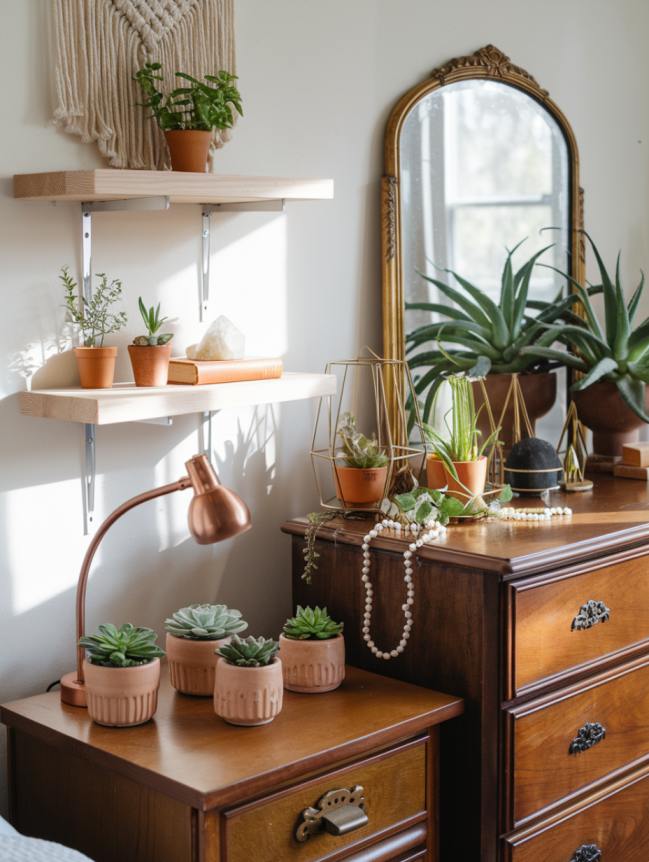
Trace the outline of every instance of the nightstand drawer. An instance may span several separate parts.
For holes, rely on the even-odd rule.
[[[405,828],[420,819],[424,820],[427,805],[426,792],[426,740],[420,739],[415,741],[250,804],[230,811],[225,816],[225,858],[226,862],[274,862],[287,859],[303,862],[324,859],[349,847],[351,852],[354,844],[376,837],[378,842],[386,830],[396,830],[402,823]],[[341,834],[331,834],[323,829],[324,823],[315,824],[310,836],[303,841],[297,841],[296,832],[305,819],[303,812],[310,808],[315,810],[320,799],[331,791],[346,791],[362,786],[363,808],[367,821],[362,825],[363,817],[354,821],[354,813],[350,808],[349,831],[345,831],[344,818],[340,821]],[[301,837],[309,830],[302,828]]]
[[[517,824],[534,813],[621,768],[649,755],[649,659],[645,658],[582,684],[514,709],[507,714],[510,760],[513,774],[512,823]]]
[[[524,581],[515,582],[509,587],[511,681],[508,687],[512,696],[550,678],[563,675],[581,666],[593,664],[602,658],[649,639],[649,559],[645,556],[581,574],[552,578],[530,585]]]

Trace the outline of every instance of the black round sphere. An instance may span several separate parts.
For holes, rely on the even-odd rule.
[[[533,437],[523,439],[514,445],[510,451],[505,463],[505,481],[511,486],[514,491],[525,494],[538,495],[546,490],[558,487],[561,479],[562,467],[559,457],[551,444],[541,439]]]

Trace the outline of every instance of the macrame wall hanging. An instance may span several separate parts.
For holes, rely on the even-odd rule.
[[[147,109],[138,106],[143,97],[132,75],[147,62],[161,62],[165,77],[164,88],[166,92],[179,84],[173,72],[184,71],[202,79],[205,74],[214,74],[222,69],[235,74],[234,18],[233,0],[52,0],[53,18],[51,30],[53,39],[55,100],[54,121],[66,131],[81,137],[84,142],[94,141],[112,166],[120,168],[159,169],[168,167],[168,155],[163,136]],[[212,147],[220,147],[229,137],[229,130],[216,130]]]

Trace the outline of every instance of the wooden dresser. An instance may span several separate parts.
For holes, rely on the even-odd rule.
[[[551,505],[572,505],[576,514],[559,522],[478,522],[450,527],[445,543],[421,550],[414,574],[416,593],[412,635],[404,655],[387,662],[374,658],[361,639],[363,600],[360,581],[361,539],[368,522],[337,519],[321,528],[317,549],[322,556],[310,587],[301,581],[304,521],[291,521],[284,529],[294,535],[293,578],[295,602],[325,604],[334,617],[344,619],[349,661],[355,665],[465,697],[465,716],[442,729],[441,762],[442,799],[441,836],[443,862],[647,862],[649,858],[649,493],[644,482],[602,478],[591,493],[553,496]],[[380,648],[391,650],[399,639],[402,623],[404,542],[381,537],[373,542],[371,578],[374,586],[373,639]]]
[[[59,693],[39,695],[2,706],[1,715],[9,730],[11,820],[16,829],[28,835],[54,840],[86,853],[96,862],[391,862],[437,861],[438,724],[462,713],[462,700],[351,668],[338,691],[316,695],[285,693],[284,711],[267,727],[231,727],[215,716],[210,699],[181,696],[170,688],[165,667],[155,719],[139,727],[122,729],[99,727],[90,720],[86,710],[60,704]]]

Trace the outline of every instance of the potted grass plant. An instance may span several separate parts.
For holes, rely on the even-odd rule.
[[[146,64],[134,75],[145,97],[143,107],[149,108],[165,136],[170,155],[172,170],[179,171],[205,172],[214,129],[226,130],[233,126],[235,113],[243,115],[240,93],[235,84],[237,76],[222,70],[215,75],[204,75],[204,82],[184,72],[175,71],[175,77],[185,84],[164,95],[158,88],[159,82],[163,81],[162,66],[158,62]]]
[[[123,624],[119,629],[110,623],[100,625],[94,635],[81,637],[78,644],[86,649],[88,655],[83,664],[89,714],[96,723],[109,726],[124,727],[142,724],[149,720],[156,712],[160,674],[160,657],[164,656],[164,651],[156,645],[157,634],[150,628],[136,627],[129,623]]]
[[[283,688],[282,663],[278,656],[279,643],[272,639],[250,636],[244,639],[235,634],[230,641],[217,649],[219,660],[216,665],[214,695],[214,711],[228,723],[245,726],[263,725],[271,722],[281,710],[283,702]]]
[[[136,336],[132,344],[128,346],[128,350],[136,385],[144,387],[159,386],[166,386],[168,379],[168,373],[171,350],[172,333],[160,333],[160,329],[168,318],[160,316],[160,303],[147,309],[139,296],[138,307],[146,329],[146,335]]]
[[[104,337],[117,331],[126,325],[127,319],[125,312],[111,310],[122,298],[122,282],[117,279],[109,280],[105,273],[97,274],[98,284],[90,299],[78,293],[78,285],[70,275],[68,267],[62,267],[59,277],[65,292],[65,306],[68,318],[80,330],[83,346],[74,348],[82,388],[94,389],[111,388],[113,384],[117,351],[117,346],[104,346]]]
[[[345,677],[345,647],[342,632],[344,624],[333,621],[325,608],[298,607],[294,617],[287,619],[279,639],[280,649],[279,653],[282,663],[285,688],[293,691],[309,693],[320,693],[330,691],[338,687]]]
[[[215,650],[229,642],[232,635],[244,631],[248,625],[239,610],[229,608],[222,604],[199,603],[178,609],[165,621],[166,637],[165,645],[168,661],[171,685],[181,693],[192,695],[210,696],[214,693],[215,667],[218,660]]]
[[[375,437],[367,437],[358,430],[356,418],[348,411],[340,417],[337,428],[337,435],[342,444],[341,450],[335,454],[333,465],[337,497],[346,505],[363,505],[374,504],[384,497],[389,458],[378,442]]]

